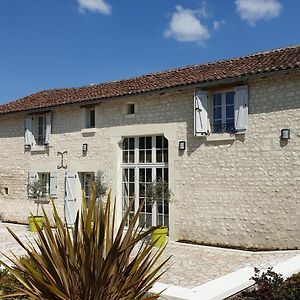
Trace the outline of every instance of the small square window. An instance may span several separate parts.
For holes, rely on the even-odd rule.
[[[127,114],[130,115],[135,114],[135,104],[131,103],[132,104],[128,104],[127,107]]]

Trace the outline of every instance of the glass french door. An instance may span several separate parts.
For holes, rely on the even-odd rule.
[[[168,171],[168,140],[163,136],[148,136],[146,137],[134,137],[124,138],[123,142],[122,153],[122,209],[124,213],[132,199],[134,203],[129,218],[131,217],[138,208],[144,201],[144,205],[139,220],[139,225],[149,227],[157,225],[169,226],[169,209],[168,202],[163,199],[161,202],[153,204],[147,197],[147,189],[152,182],[162,180],[168,183],[169,178]]]

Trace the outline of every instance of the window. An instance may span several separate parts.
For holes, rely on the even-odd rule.
[[[147,200],[147,188],[152,183],[161,180],[165,181],[168,185],[168,140],[163,136],[144,136],[142,137],[132,137],[124,138],[123,142],[122,153],[122,209],[123,214],[129,205],[130,201],[133,201],[133,206],[129,217],[131,217],[138,208],[141,203],[145,201],[139,220],[140,226],[146,225],[147,228],[158,224],[168,226],[169,222],[169,208],[168,203],[163,200],[159,203],[152,204],[148,198]]]
[[[25,123],[25,138],[24,142],[26,147],[39,146],[48,146],[50,142],[51,128],[51,113],[44,113],[46,114],[30,115],[26,116]]]
[[[133,103],[131,103],[127,105],[127,113],[128,115],[132,115],[135,114],[135,104]]]
[[[95,126],[95,108],[88,108],[90,109],[86,109],[86,128],[94,128]]]
[[[39,145],[43,145],[45,144],[46,136],[46,116],[44,115],[42,116],[38,116],[37,121],[37,135],[36,144]]]
[[[211,92],[204,90],[195,91],[194,96],[194,136],[204,137],[209,135],[212,133],[227,133],[244,134],[248,127],[248,85],[240,85],[231,90],[216,92]]]
[[[234,95],[235,95],[234,91],[226,91],[228,92],[217,93],[213,93],[213,105],[212,128],[212,132],[219,133],[227,132],[230,133],[234,132],[235,128],[234,119]]]
[[[33,172],[29,172],[28,175],[28,185],[27,189],[29,198],[36,198],[40,196],[44,197],[49,196],[53,198],[57,198],[57,173],[56,171],[54,172],[37,172],[39,173]]]
[[[41,186],[42,194],[41,196],[46,196],[50,195],[50,173],[38,173],[38,178],[40,182]]]

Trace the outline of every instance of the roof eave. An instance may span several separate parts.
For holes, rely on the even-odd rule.
[[[175,86],[156,89],[145,91],[137,92],[129,94],[98,98],[88,99],[84,99],[80,101],[75,101],[71,102],[52,105],[44,107],[20,110],[16,110],[5,112],[0,112],[0,115],[14,114],[19,113],[32,113],[49,111],[51,109],[63,106],[93,105],[100,104],[104,102],[109,102],[117,100],[121,98],[125,99],[130,98],[133,96],[157,94],[157,93],[178,91],[184,89],[195,89],[206,88],[241,82],[241,83],[255,78],[267,78],[275,75],[286,75],[295,73],[300,71],[299,67],[289,69],[270,71],[247,75],[243,75],[229,78],[198,82],[192,83],[180,84]]]

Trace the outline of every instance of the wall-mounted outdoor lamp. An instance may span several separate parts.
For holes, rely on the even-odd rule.
[[[184,151],[186,148],[186,142],[184,141],[179,141],[179,150]]]
[[[83,153],[86,153],[88,149],[88,143],[87,145],[86,143],[82,145],[82,149]]]
[[[281,138],[282,140],[286,140],[290,139],[290,129],[281,129]]]

